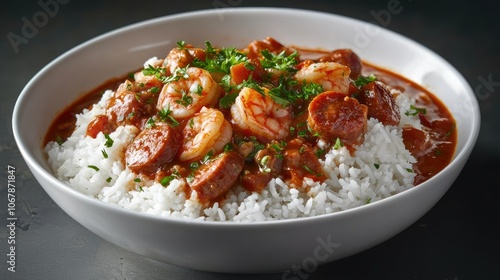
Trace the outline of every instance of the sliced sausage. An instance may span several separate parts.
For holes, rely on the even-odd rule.
[[[342,64],[349,67],[351,69],[350,78],[356,79],[360,76],[362,69],[362,63],[360,57],[350,49],[337,49],[328,54],[323,56],[318,59],[319,62],[334,62]]]
[[[128,167],[135,173],[152,174],[165,164],[172,161],[178,150],[181,142],[180,140],[179,133],[169,125],[165,123],[156,123],[153,127],[142,130],[136,137],[131,144],[128,145],[125,152],[125,160]]]
[[[353,145],[363,142],[363,136],[367,128],[367,107],[359,103],[355,98],[351,98],[341,93],[331,91],[327,91],[316,96],[309,105],[308,109],[309,113],[308,120],[308,125],[314,132],[319,133],[320,137],[331,143],[338,138],[345,144]]]
[[[249,170],[245,170],[243,173],[241,184],[245,189],[251,192],[254,192],[261,193],[262,190],[266,188],[268,184],[273,177],[270,173],[254,172],[250,172]]]
[[[365,104],[368,108],[368,112],[367,116],[372,117],[377,119],[381,122],[386,125],[398,125],[400,120],[400,110],[398,105],[395,99],[390,91],[383,83],[374,81],[376,82],[371,82],[363,86],[356,98],[358,99],[360,103]]]
[[[196,191],[199,200],[202,204],[207,205],[214,203],[218,199],[225,195],[230,188],[235,184],[239,177],[239,175],[243,168],[244,160],[242,156],[236,152],[226,152],[221,154],[215,159],[204,164],[194,172],[194,180],[189,184],[192,190]]]

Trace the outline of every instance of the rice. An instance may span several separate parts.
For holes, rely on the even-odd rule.
[[[330,150],[321,161],[329,178],[321,183],[306,178],[299,188],[289,186],[280,178],[273,178],[261,193],[251,193],[240,186],[236,186],[229,191],[223,201],[215,203],[210,208],[205,208],[197,202],[196,191],[189,194],[183,192],[185,182],[175,179],[166,187],[157,182],[142,179],[138,181],[138,175],[130,171],[122,162],[123,151],[139,131],[133,126],[121,126],[106,138],[101,132],[95,139],[85,136],[87,125],[96,115],[103,114],[106,102],[114,93],[108,90],[97,104],[77,115],[76,128],[72,135],[62,145],[51,141],[45,148],[49,163],[57,178],[76,190],[93,198],[133,211],[166,217],[212,221],[226,221],[241,222],[264,221],[299,218],[327,214],[357,207],[383,199],[411,188],[415,175],[412,171],[412,164],[417,161],[406,149],[402,139],[402,127],[408,125],[420,128],[419,117],[407,116],[403,113],[415,102],[403,94],[397,94],[396,101],[400,108],[401,120],[398,126],[385,126],[377,120],[372,118],[368,120],[364,143],[357,147],[355,154],[351,155],[346,147]],[[320,141],[319,146],[325,144]]]

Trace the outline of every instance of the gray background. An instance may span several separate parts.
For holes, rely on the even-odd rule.
[[[129,24],[156,17],[200,9],[213,9],[223,6],[272,6],[301,8],[330,12],[376,23],[418,41],[446,59],[460,71],[475,91],[481,108],[482,126],[478,141],[467,165],[455,183],[434,208],[414,224],[393,238],[373,248],[354,256],[322,266],[302,278],[316,279],[499,279],[500,232],[498,228],[500,191],[497,179],[500,165],[500,129],[495,107],[500,106],[499,37],[500,22],[498,14],[500,6],[498,1],[420,1],[416,0],[350,1],[272,1],[229,0],[209,1],[60,1],[57,11],[24,43],[16,47],[7,39],[10,32],[21,35],[24,17],[32,22],[34,15],[44,11],[37,1],[3,1],[0,11],[0,59],[1,63],[0,86],[1,99],[0,104],[0,151],[2,170],[0,181],[0,236],[0,279],[282,279],[283,274],[251,275],[232,275],[200,272],[154,261],[124,250],[96,236],[78,224],[63,212],[46,194],[31,174],[21,157],[12,136],[11,117],[14,104],[25,84],[45,65],[69,49],[98,35]],[[17,209],[18,225],[16,229],[16,273],[7,272],[8,235],[7,222],[7,165],[16,167]],[[402,11],[382,21],[373,16],[398,1]],[[57,0],[40,0],[44,3]]]

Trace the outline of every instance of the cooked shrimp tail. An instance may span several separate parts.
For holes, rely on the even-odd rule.
[[[271,140],[279,140],[284,138],[288,135],[292,117],[290,108],[280,105],[270,97],[265,89],[263,94],[252,88],[244,87],[239,94],[231,108],[231,114],[234,122],[238,127],[262,140],[267,142]]]

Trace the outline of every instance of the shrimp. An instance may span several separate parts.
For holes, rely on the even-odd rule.
[[[267,94],[267,89],[263,95],[253,88],[244,87],[240,92],[230,110],[234,123],[241,129],[251,132],[261,140],[266,141],[283,139],[287,136],[291,122],[291,109],[282,107],[281,105],[277,103]]]
[[[315,63],[308,64],[301,68],[294,76],[297,81],[302,82],[312,82],[317,83],[323,86],[324,91],[333,91],[345,94],[349,94],[349,84],[350,82],[349,77],[351,72],[350,68],[344,65],[334,62],[319,62]]]
[[[159,95],[156,108],[162,110],[168,108],[171,112],[171,116],[175,118],[184,119],[191,117],[203,107],[212,105],[217,101],[222,89],[214,80],[209,72],[203,69],[195,67],[188,67],[179,79],[168,83],[164,85]]]
[[[181,48],[177,47],[172,49],[168,54],[163,63],[168,75],[171,75],[175,73],[176,69],[180,68],[184,68],[193,62],[194,58],[195,59],[205,60],[205,52],[200,48],[196,48],[189,44],[188,44]]]
[[[225,145],[231,141],[232,135],[232,128],[230,123],[224,117],[223,113],[216,109],[203,107],[198,113],[189,120],[182,132],[183,142],[180,149],[179,160],[182,161],[196,161],[201,159],[209,153],[217,154],[223,151]]]
[[[133,75],[135,82],[143,83],[147,83],[152,80],[159,80],[153,75],[144,75],[143,71],[141,70],[137,72]],[[149,67],[161,67],[164,62],[164,60],[163,59],[159,59],[156,57],[152,57],[145,62],[143,66],[144,68],[145,69]]]

